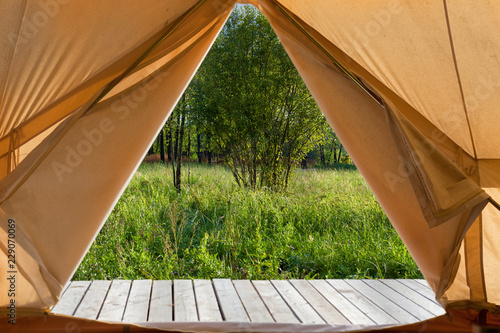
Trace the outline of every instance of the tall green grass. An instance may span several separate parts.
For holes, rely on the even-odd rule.
[[[239,188],[235,183],[229,170],[221,166],[192,165],[188,184],[187,170],[184,166],[183,191],[179,196],[172,185],[171,169],[161,164],[143,164],[134,177],[75,274],[74,280],[109,279],[154,279],[230,277],[235,279],[324,278],[421,278],[420,272],[363,179],[355,169],[325,170],[297,170],[286,193],[278,193],[264,189],[254,190]]]

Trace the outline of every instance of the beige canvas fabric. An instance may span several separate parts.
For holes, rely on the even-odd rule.
[[[500,4],[486,1],[420,2],[387,1],[293,0],[251,0],[268,18],[328,121],[339,136],[442,304],[450,308],[497,311],[500,303],[499,244],[500,159],[500,139],[496,132],[500,118],[500,44],[495,36],[500,28]],[[8,220],[16,221],[17,282],[21,292],[16,298],[18,312],[39,313],[55,303],[150,145],[220,30],[235,1],[84,1],[37,1],[0,2],[0,29],[8,36],[0,41],[0,271],[7,272]],[[5,308],[10,298],[0,292],[0,307]]]
[[[148,42],[141,41],[124,49],[135,56],[124,61],[121,54],[112,54],[108,46],[104,47],[116,58],[107,66],[116,67],[115,73],[122,71],[161,36],[168,33],[167,41],[153,51],[136,69],[136,73],[113,90],[114,95],[103,100],[78,119],[74,116],[89,105],[88,101],[78,108],[66,109],[66,114],[74,113],[51,133],[16,169],[3,179],[0,194],[2,221],[2,265],[6,265],[7,219],[13,219],[16,224],[16,251],[21,259],[17,260],[19,294],[15,297],[19,309],[42,309],[54,304],[64,285],[71,277],[110,211],[162,125],[217,35],[232,7],[208,0],[190,12],[194,3],[180,2],[175,4],[163,3],[164,8],[156,5],[146,11],[152,15],[145,15],[135,23],[146,31],[145,24],[150,30],[140,36]],[[77,64],[97,58],[97,54],[88,54],[85,46],[65,70],[57,69],[69,77],[80,71],[90,72],[85,67],[79,68]],[[143,6],[131,4],[126,10],[131,20]],[[84,90],[88,100],[102,88],[102,84]],[[55,82],[39,81],[40,87],[63,83],[63,78],[53,75]],[[5,105],[3,116],[10,119],[19,117]],[[55,31],[64,30],[68,23],[53,22]],[[0,304],[6,304],[9,300],[6,293],[1,293]],[[128,40],[129,28],[121,32],[121,39]],[[110,33],[116,43],[118,28],[114,27]],[[126,25],[130,24],[122,12],[118,17]],[[72,3],[74,13],[83,6]],[[118,5],[109,3],[108,14]],[[149,62],[149,76],[144,75],[145,67]],[[94,34],[102,34],[104,27],[100,26]],[[175,20],[180,17],[183,23],[177,27]],[[66,43],[68,47],[74,42],[71,37]],[[164,13],[173,13],[170,18]],[[102,40],[102,49],[107,42]],[[86,78],[76,76],[80,81]],[[62,59],[66,50],[62,50]],[[48,91],[47,94],[59,93]]]
[[[485,204],[488,196],[482,189],[478,156],[474,156],[473,134],[475,130],[469,118],[481,114],[495,114],[493,110],[479,110],[480,103],[470,110],[462,104],[462,95],[474,100],[476,92],[490,91],[488,102],[494,98],[495,80],[491,84],[469,92],[460,87],[462,81],[481,80],[481,71],[464,70],[475,77],[465,79],[465,73],[455,69],[456,49],[450,39],[450,34],[462,34],[461,30],[449,32],[450,10],[443,3],[433,11],[426,5],[411,5],[395,2],[383,6],[380,2],[347,3],[332,1],[323,1],[315,6],[308,6],[304,2],[282,1],[282,6],[267,5],[267,10],[275,14],[277,31],[313,95],[365,177],[424,274],[444,304],[460,306],[457,299],[474,298],[479,307],[494,308],[495,293],[477,292],[497,285],[494,275],[489,281],[484,282],[484,239],[493,234],[486,234],[478,224],[485,225],[485,213],[477,220],[467,238],[466,254],[458,256],[463,237]],[[337,96],[330,87],[342,85],[345,91],[350,84],[354,92],[360,90],[342,71],[332,65],[332,57],[385,101],[386,108],[371,100],[372,107],[362,106],[359,96],[343,97]],[[453,288],[443,295],[452,282],[458,270],[460,281],[467,281],[466,292],[457,297]],[[310,36],[290,31],[288,22],[291,18]],[[435,57],[423,56],[429,53],[427,45],[442,46],[432,52]],[[464,265],[467,257],[468,270],[458,269],[459,264]],[[451,105],[460,112],[447,111]],[[483,39],[488,39],[487,32],[482,30]],[[486,25],[494,24],[492,20],[485,19]],[[490,147],[491,141],[480,144]],[[489,205],[486,211],[497,210]],[[421,21],[417,27],[408,25]],[[345,83],[333,83],[344,78]],[[371,138],[360,142],[360,137]],[[455,95],[455,101],[447,100]]]

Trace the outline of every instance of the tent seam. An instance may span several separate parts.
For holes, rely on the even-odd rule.
[[[468,112],[465,99],[464,91],[460,74],[457,61],[456,53],[453,41],[453,37],[451,32],[451,28],[448,10],[446,0],[443,0],[443,4],[445,13],[447,28],[452,56],[458,83],[462,101],[464,112],[466,119],[470,138],[472,146],[475,160],[477,157],[477,153],[475,143],[471,126]]]

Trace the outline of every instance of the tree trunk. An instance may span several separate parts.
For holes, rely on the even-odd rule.
[[[202,164],[202,160],[201,143],[201,134],[197,134],[197,149],[198,163]]]
[[[191,132],[189,127],[188,130],[188,142],[187,151],[186,154],[187,152],[188,163],[190,159],[191,145]]]
[[[208,164],[211,164],[212,158],[212,152],[210,150],[211,145],[210,138],[210,137],[207,133],[206,140],[206,153]]]
[[[173,158],[176,162],[177,160],[179,149],[179,139],[181,120],[181,112],[178,112],[176,128],[175,133],[175,138],[174,149]]]
[[[164,128],[162,128],[160,132],[159,140],[160,142],[160,158],[163,164],[164,162],[165,164],[165,150],[164,133]]]
[[[324,148],[325,148],[324,145],[321,144],[320,146],[319,144],[320,154],[321,165],[324,166],[326,165],[326,162]]]
[[[171,125],[172,127],[172,121],[170,121],[169,124],[168,129],[168,133],[167,137],[168,141],[167,149],[168,159],[169,162],[172,161],[172,151],[173,147],[172,142],[173,141],[172,134],[172,130]]]
[[[291,164],[289,161],[287,165],[286,164],[286,168],[285,183],[284,188],[286,191],[288,184],[289,176],[290,174]]]
[[[181,191],[181,179],[182,171],[181,173],[182,162],[183,142],[185,130],[186,109],[185,100],[185,93],[182,98],[182,109],[179,113],[178,120],[178,125],[176,133],[179,133],[178,137],[177,137],[175,146],[176,148],[176,152],[175,156],[177,163],[177,167],[175,171],[174,178],[175,179],[174,184],[179,194]]]
[[[337,163],[340,163],[341,159],[342,147],[342,145],[339,145],[339,150],[337,158],[336,157]]]
[[[191,154],[191,127],[189,127],[188,134],[188,146],[187,150],[188,164],[188,184],[190,184],[190,166],[191,162],[190,158]]]
[[[329,165],[331,161],[333,160],[334,163],[335,161],[335,155],[333,155],[334,156],[332,160],[332,157],[332,155],[334,150],[334,146],[335,147],[333,143],[331,147],[330,154],[328,155],[328,159],[326,161],[328,165]]]

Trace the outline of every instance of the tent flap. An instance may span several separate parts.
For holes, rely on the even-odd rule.
[[[205,0],[178,29],[182,34],[170,34],[159,46],[151,69],[141,66],[141,74],[118,91],[94,105],[79,117],[75,117],[75,111],[84,110],[80,107],[72,111],[73,115],[58,125],[13,171],[0,181],[1,211],[1,226],[3,235],[9,219],[15,220],[18,227],[19,250],[23,255],[16,261],[20,273],[17,281],[23,289],[15,299],[19,314],[32,308],[42,311],[56,302],[64,286],[70,279],[153,141],[218,34],[230,12],[234,2],[220,3],[215,0]],[[1,293],[0,302],[4,313],[10,300],[7,293]],[[7,263],[6,246],[1,246],[0,259],[1,264]],[[123,71],[131,65],[120,61]]]
[[[489,197],[482,188],[466,175],[428,140],[400,113],[391,109],[388,105],[385,105],[390,130],[396,144],[403,165],[411,182],[423,213],[431,228],[449,220],[453,217],[468,210],[477,205],[485,206]],[[477,168],[473,171],[478,172]]]

